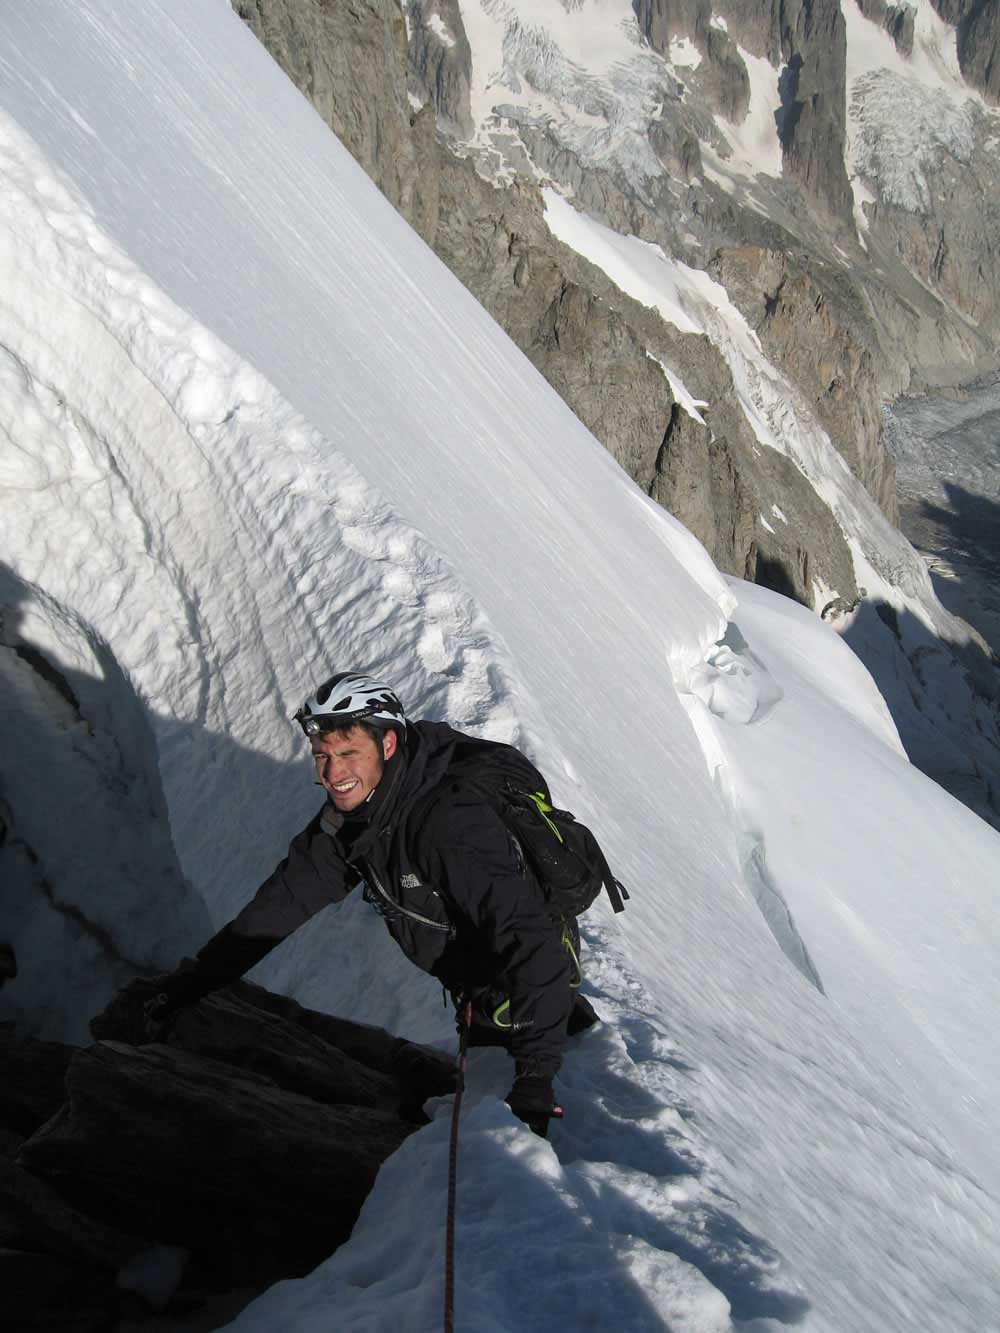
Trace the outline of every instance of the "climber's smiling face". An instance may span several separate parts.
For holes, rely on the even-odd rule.
[[[346,731],[321,733],[310,739],[317,777],[335,808],[342,813],[349,813],[366,802],[382,778],[386,763],[396,751],[398,741],[394,730],[388,729],[373,737],[365,727],[355,725]]]

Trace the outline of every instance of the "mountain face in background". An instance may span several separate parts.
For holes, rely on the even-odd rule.
[[[905,595],[923,576],[888,538],[859,534],[858,499],[842,495],[834,464],[815,460],[831,444],[889,522],[899,522],[894,461],[883,441],[883,404],[901,394],[953,387],[996,366],[1000,333],[1000,115],[997,111],[1000,25],[996,6],[945,0],[889,5],[880,0],[635,0],[404,0],[329,6],[310,0],[232,0],[236,10],[397,208],[493,316],[636,482],[696,534],[721,569],[784,592],[837,622],[875,599],[868,566]],[[900,605],[862,634],[839,624],[889,696],[904,743],[930,773],[992,820],[1000,785],[999,680],[988,645],[959,623],[908,638],[898,632]],[[708,277],[708,303],[729,306],[719,320],[689,302],[681,314],[666,308],[649,281],[604,259],[615,236],[637,238],[689,288]],[[948,730],[955,728],[953,679],[964,677],[969,728],[980,752],[971,768],[938,736],[923,702],[928,651],[949,681]],[[553,222],[553,190],[607,231],[583,246]],[[729,345],[733,321],[742,321],[750,352]]]
[[[725,382],[707,349],[692,351],[712,414],[711,431],[696,449],[672,426],[670,389],[644,360],[677,332],[658,329],[547,237],[535,183],[551,179],[589,214],[718,277],[773,359],[795,384],[844,457],[890,518],[897,517],[892,463],[881,444],[881,402],[898,394],[966,381],[997,362],[998,208],[1000,121],[976,91],[998,100],[986,71],[999,64],[996,8],[908,6],[819,0],[811,4],[715,3],[705,0],[585,0],[578,4],[464,0],[374,0],[344,9],[302,0],[234,0],[235,7],[392,201],[497,319],[637,481],[688,522],[726,569],[754,575],[758,550],[783,569],[797,594],[812,602],[798,570],[806,550],[827,569],[837,561],[836,538],[805,514],[800,544],[773,542],[753,519],[755,500],[776,483],[794,495],[796,483],[746,459],[744,433],[720,408]],[[953,24],[974,20],[981,61],[955,57]],[[693,504],[679,480],[712,453],[723,453],[697,488],[709,502]]]

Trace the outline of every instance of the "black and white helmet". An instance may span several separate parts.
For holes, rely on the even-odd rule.
[[[365,674],[354,672],[341,672],[323,682],[295,715],[304,732],[309,736],[358,722],[363,722],[379,728],[397,728],[401,734],[405,732],[406,720],[403,708],[395,692],[383,682]]]

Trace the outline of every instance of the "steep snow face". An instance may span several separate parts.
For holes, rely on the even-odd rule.
[[[336,666],[366,665],[390,676],[413,712],[525,745],[549,775],[556,797],[593,824],[634,897],[622,923],[602,905],[587,919],[588,989],[605,1022],[570,1049],[557,1089],[568,1115],[547,1145],[518,1128],[501,1102],[511,1071],[501,1052],[475,1053],[463,1143],[458,1299],[469,1327],[512,1331],[616,1325],[693,1333],[795,1322],[812,1333],[899,1333],[923,1325],[980,1333],[995,1312],[998,1069],[997,836],[908,765],[873,684],[829,627],[778,597],[723,580],[692,537],[638,491],[391,209],[220,0],[80,0],[1,9],[0,344],[4,349],[3,519],[22,617],[4,663],[20,670],[44,657],[82,706],[42,679],[47,750],[33,749],[35,713],[18,717],[18,768],[3,773],[7,801],[26,763],[66,763],[101,718],[128,756],[136,793],[161,818],[159,881],[115,852],[101,893],[53,855],[59,893],[101,902],[131,960],[145,958],[184,878],[196,909],[171,941],[178,952],[243,901],[317,802],[289,715],[316,678]],[[245,1329],[373,1328],[397,1319],[421,1333],[439,1326],[447,1125],[436,1120],[390,1162],[351,1242],[307,1281],[279,1286],[239,1321]],[[261,966],[261,977],[300,999],[449,1046],[454,1029],[437,987],[402,961],[376,918],[356,899],[316,917]],[[30,977],[58,978],[71,941],[36,943],[28,921],[18,938],[23,972],[0,995],[10,1014]],[[38,822],[68,821],[64,844],[87,837],[86,780],[69,771],[74,800]],[[47,1022],[68,1019],[57,984]]]
[[[391,212],[377,250],[366,250],[367,213],[383,201],[236,22],[224,19],[213,55],[162,70],[122,5],[85,6],[71,26],[80,51],[70,50],[61,6],[8,16],[3,31],[12,83],[8,105],[39,140],[8,121],[3,132],[5,318],[8,531],[24,602],[38,589],[85,621],[85,638],[113,645],[114,662],[150,705],[177,857],[214,921],[225,919],[280,851],[311,790],[306,770],[281,779],[282,765],[301,750],[287,720],[310,684],[336,664],[365,663],[399,680],[409,707],[537,748],[545,735],[571,788],[580,764],[554,737],[588,748],[578,723],[603,651],[622,673],[614,743],[640,748],[646,711],[675,708],[670,665],[698,659],[721,633],[733,597],[696,541],[635,489],[467,295]],[[202,121],[169,117],[134,94],[128,69],[143,58],[160,104],[197,106],[220,77],[226,83]],[[542,693],[526,691],[504,639],[512,632],[532,660],[558,663]],[[251,365],[265,365],[325,428],[323,434],[296,412]],[[265,115],[251,110],[246,70],[266,71]],[[169,40],[184,46],[179,12],[165,8],[158,19]],[[173,955],[200,943],[190,922],[164,946]],[[101,225],[60,167],[101,198]],[[481,609],[492,600],[510,618],[501,636]],[[272,147],[288,129],[305,138],[295,156]],[[510,425],[510,399],[526,403],[531,427]],[[56,648],[56,665],[86,671],[86,658]],[[348,197],[359,201],[333,231],[327,221]],[[246,360],[218,341],[209,323],[242,344]],[[282,201],[297,199],[298,223],[289,224]],[[667,591],[664,560],[681,582]],[[567,592],[589,567],[580,595]]]
[[[997,826],[1000,808],[992,793],[1000,776],[1000,740],[993,669],[976,634],[958,617],[959,605],[946,598],[950,611],[938,600],[924,561],[885,517],[849,468],[793,385],[766,359],[757,337],[721,286],[706,274],[666,255],[658,246],[610,230],[580,212],[550,188],[544,192],[547,223],[557,237],[601,268],[622,291],[652,308],[681,332],[704,334],[717,347],[730,368],[735,393],[761,447],[774,449],[792,460],[833,513],[846,538],[864,601],[849,613],[838,613],[835,623],[879,679],[914,760]],[[680,401],[691,412],[702,399],[698,382],[683,383],[670,367],[663,367]],[[813,580],[813,608],[835,608],[844,591]],[[978,469],[987,497],[995,490]],[[772,517],[784,522],[780,507],[772,506]],[[981,774],[991,775],[981,787]]]

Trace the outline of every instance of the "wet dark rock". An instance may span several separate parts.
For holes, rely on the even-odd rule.
[[[240,982],[177,1012],[169,1027],[155,1037],[173,1047],[266,1075],[284,1089],[307,1096],[321,1103],[384,1107],[424,1124],[418,1108],[428,1097],[452,1092],[455,1078],[453,1061],[434,1050],[396,1038],[378,1027],[351,1022],[307,1008],[250,983]],[[142,1006],[159,991],[155,979],[137,979],[117,994],[103,1012],[90,1022],[94,1038],[141,1046],[153,1039]]]

